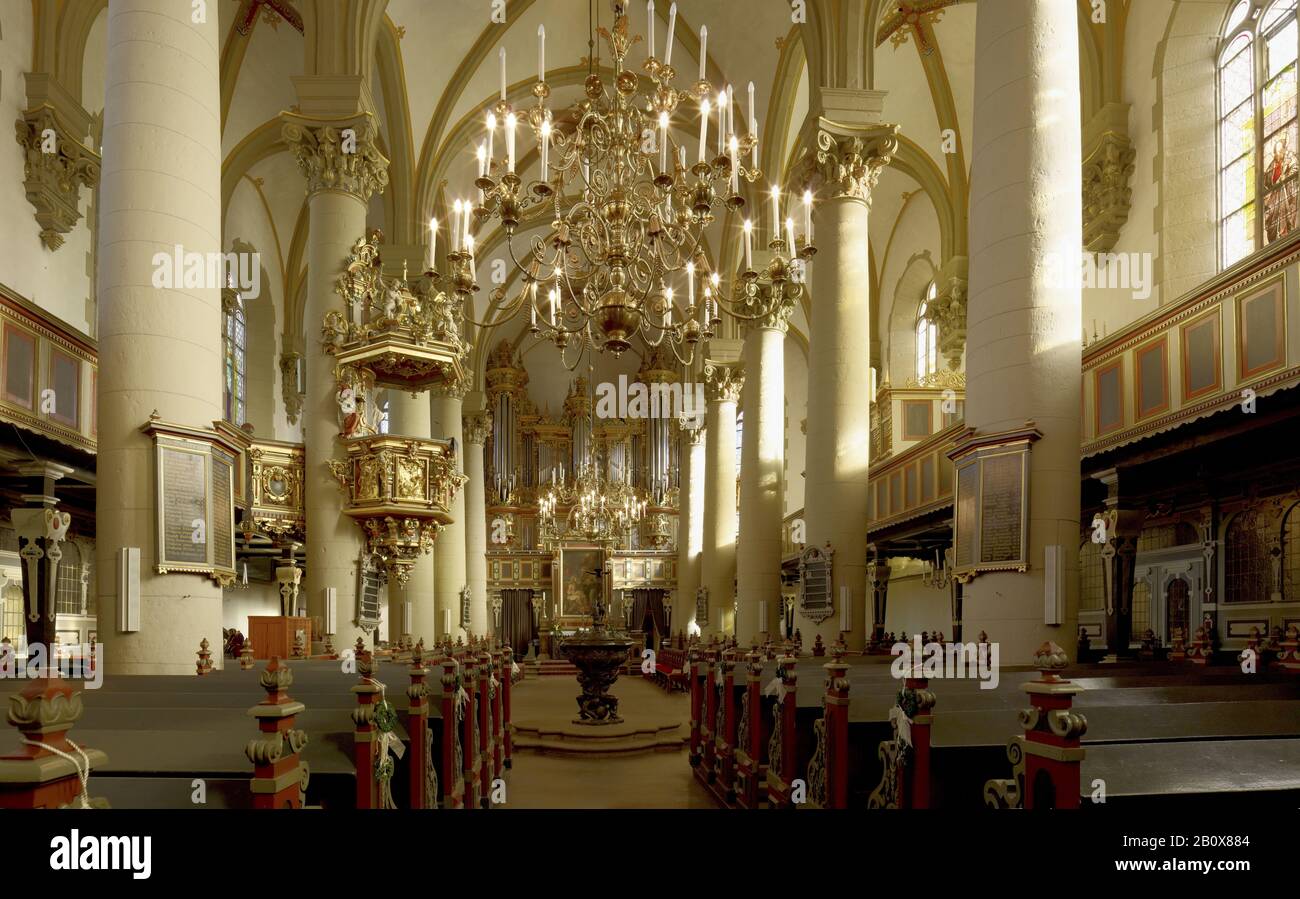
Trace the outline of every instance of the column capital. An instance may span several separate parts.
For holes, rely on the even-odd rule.
[[[687,446],[696,446],[703,445],[706,439],[707,429],[705,425],[701,424],[697,427],[690,427],[685,424],[685,419],[678,419],[678,428],[685,440]]]
[[[794,311],[794,305],[792,301],[783,299],[778,303],[766,305],[756,318],[748,322],[748,326],[755,331],[764,330],[773,330],[785,335],[788,331],[789,323]]]
[[[378,132],[373,114],[366,112],[340,117],[311,117],[292,112],[282,112],[281,116],[283,140],[295,157],[307,178],[309,195],[328,190],[346,192],[366,203],[375,192],[381,192],[388,184],[388,160],[378,151],[377,138]]]
[[[966,341],[968,285],[968,257],[956,256],[946,261],[936,276],[937,292],[932,305],[932,318],[939,326],[939,347],[951,370],[955,371],[959,368]]]
[[[898,126],[884,123],[856,126],[842,124],[822,117],[817,121],[815,149],[806,157],[814,176],[825,184],[830,198],[860,200],[870,205],[871,196],[882,169],[889,164],[898,148]]]
[[[729,363],[722,363],[706,360],[704,367],[704,378],[707,398],[709,402],[738,402],[744,382],[744,373],[743,364],[739,362]]]
[[[469,444],[484,445],[492,430],[492,413],[485,410],[464,414],[463,419],[463,435],[465,443]]]
[[[467,378],[456,381],[446,381],[429,388],[430,395],[434,397],[462,401],[471,387]]]
[[[27,107],[15,123],[17,140],[24,153],[24,186],[28,200],[34,208],[42,242],[51,251],[57,250],[80,219],[80,189],[83,185],[93,190],[100,180],[101,157],[83,142],[90,132],[90,116],[58,80],[46,73],[26,73]]]

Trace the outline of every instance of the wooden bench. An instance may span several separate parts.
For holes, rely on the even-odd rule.
[[[668,647],[664,647],[656,656],[653,671],[643,674],[665,689],[671,692],[688,690],[689,686],[687,670],[687,654],[685,650]]]

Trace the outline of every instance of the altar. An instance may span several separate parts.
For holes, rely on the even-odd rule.
[[[311,619],[307,617],[287,616],[248,616],[249,638],[252,644],[254,658],[260,660],[268,660],[273,656],[278,656],[282,659],[294,658],[293,649],[298,632],[302,632],[304,653],[310,653],[312,634]]]

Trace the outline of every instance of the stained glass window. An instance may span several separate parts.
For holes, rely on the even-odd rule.
[[[240,426],[246,421],[246,397],[247,345],[246,320],[241,297],[237,294],[226,303],[224,319],[223,338],[224,368],[224,417],[226,421]]]
[[[1283,530],[1283,568],[1282,572],[1284,601],[1294,601],[1300,597],[1300,503],[1293,506],[1287,514]]]
[[[1294,230],[1300,222],[1297,206],[1297,55],[1300,44],[1296,13],[1297,0],[1241,0],[1229,12],[1219,55],[1218,91],[1219,95],[1218,170],[1221,263],[1224,268]]]
[[[937,293],[936,283],[932,281],[928,286],[926,294],[919,307],[915,331],[916,345],[916,376],[918,381],[922,381],[937,370],[937,325],[929,316],[929,308]]]
[[[1269,557],[1266,534],[1259,514],[1251,509],[1236,516],[1229,525],[1225,541],[1225,602],[1267,602],[1269,598]]]

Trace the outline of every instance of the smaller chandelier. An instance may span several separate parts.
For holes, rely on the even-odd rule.
[[[557,479],[539,499],[539,517],[543,543],[552,544],[567,539],[609,544],[622,540],[643,520],[649,502],[623,478],[607,479],[598,464],[589,459],[579,470],[573,482],[565,480],[562,468]]]

